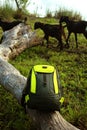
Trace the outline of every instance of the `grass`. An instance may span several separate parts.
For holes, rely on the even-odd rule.
[[[29,72],[33,65],[38,64],[51,64],[57,67],[59,71],[61,83],[63,87],[64,94],[65,100],[64,105],[61,110],[61,113],[64,118],[68,121],[82,130],[84,129],[85,130],[87,129],[87,117],[86,119],[87,113],[87,91],[86,93],[87,85],[87,52],[85,47],[84,44],[82,44],[85,50],[82,54],[81,49],[81,48],[78,49],[79,51],[73,52],[73,50],[75,51],[75,48],[68,51],[66,49],[61,52],[57,50],[57,48],[52,47],[46,48],[46,46],[38,46],[30,48],[24,51],[22,54],[12,61],[10,61],[23,75],[27,77]],[[86,51],[86,55],[85,53]]]
[[[87,130],[87,90],[87,40],[82,36],[84,35],[78,35],[79,47],[77,50],[75,47],[75,42],[74,37],[75,36],[71,35],[70,40],[70,48],[68,49],[64,49],[63,51],[59,51],[59,48],[56,48],[58,42],[54,39],[50,38],[50,45],[48,49],[46,46],[46,41],[43,47],[40,45],[27,49],[23,52],[17,57],[9,62],[18,69],[21,73],[23,75],[27,77],[32,66],[38,64],[50,64],[56,66],[59,71],[61,83],[63,89],[65,100],[63,107],[61,109],[61,113],[64,118],[71,123],[82,130]],[[0,114],[0,124],[1,130],[34,130],[34,127],[30,118],[26,115],[25,114],[23,108],[19,105],[14,97],[1,86],[0,87]],[[49,23],[58,23],[57,19],[50,18],[32,18],[34,17],[30,18],[28,23],[32,26],[32,30],[33,28],[34,22],[39,21]],[[42,37],[44,33],[40,30],[35,31],[38,35],[38,37]]]

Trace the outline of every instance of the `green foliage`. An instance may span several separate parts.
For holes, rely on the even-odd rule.
[[[3,7],[0,6],[0,18],[5,19],[3,20],[12,19],[13,16],[15,11],[11,6],[9,2],[7,0],[5,4],[6,5],[1,6]]]
[[[29,14],[29,11],[28,14],[26,9],[25,8],[25,4],[27,7],[27,2],[29,1],[25,1],[22,8],[24,9],[16,9],[12,7],[9,1],[5,1],[5,4],[2,6],[0,6],[0,18],[4,19],[2,20],[7,20],[8,21],[9,20],[10,21],[14,19],[14,18],[17,19],[22,19],[26,16],[25,15]],[[21,5],[22,3],[24,1],[21,1]]]
[[[81,20],[82,18],[81,14],[77,12],[75,12],[72,10],[68,10],[64,8],[60,8],[60,9],[55,11],[54,16],[54,17],[59,19],[61,16],[69,16],[71,19],[76,20]]]
[[[28,2],[28,0],[14,0],[17,1],[20,7],[25,9]]]
[[[18,20],[23,19],[24,19],[26,14],[20,9],[19,10],[15,10],[14,13],[13,17],[16,19],[20,19]]]
[[[30,128],[31,121],[29,117],[25,115],[23,110],[22,108],[17,102],[12,95],[8,92],[5,91],[7,90],[2,89],[4,88],[0,86],[0,129],[3,130],[28,130],[25,128]]]
[[[46,12],[46,17],[51,18],[52,16],[52,14],[50,10],[48,9]]]

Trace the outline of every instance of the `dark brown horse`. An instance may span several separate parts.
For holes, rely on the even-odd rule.
[[[71,34],[72,33],[74,33],[75,36],[76,46],[78,49],[77,35],[78,32],[79,34],[82,33],[85,37],[87,40],[87,21],[77,21],[69,20],[69,17],[67,16],[62,16],[60,19],[60,25],[64,22],[65,22],[68,30],[68,36],[66,40],[66,41],[69,48],[69,45],[68,41]]]
[[[49,36],[56,38],[59,42],[58,46],[60,46],[60,49],[63,49],[62,36],[63,35],[66,40],[66,36],[64,32],[64,28],[62,26],[58,25],[45,24],[40,22],[35,22],[34,27],[34,29],[38,29],[38,28],[42,29],[45,35],[44,34],[44,39],[48,40],[47,41],[47,48],[48,46],[49,42],[48,44],[49,40]]]
[[[27,18],[25,17],[24,21],[14,21],[10,22],[2,21],[0,17],[0,26],[2,29],[4,31],[2,32],[7,31],[11,29],[21,23],[22,23],[26,24]],[[0,42],[1,44],[3,37],[2,35]]]
[[[23,22],[22,21],[18,21],[8,22],[2,21],[0,17],[0,25],[3,31],[6,31],[13,28],[14,27],[19,24]]]

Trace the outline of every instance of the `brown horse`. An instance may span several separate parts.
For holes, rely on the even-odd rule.
[[[47,48],[48,46],[49,42],[48,44],[49,38],[49,36],[56,38],[59,42],[58,46],[60,46],[60,50],[62,50],[63,49],[62,36],[63,35],[66,41],[66,36],[64,31],[64,27],[61,26],[56,24],[57,25],[46,24],[39,22],[35,22],[34,27],[34,29],[38,29],[38,28],[42,29],[45,35],[44,34],[44,39],[48,40],[47,41]]]
[[[14,21],[10,22],[2,21],[1,17],[0,20],[0,27],[2,28],[3,32],[6,31],[10,30],[11,29],[21,23],[22,23],[26,24],[27,18],[26,16],[24,20],[25,21]],[[3,37],[2,35],[0,42],[1,44]]]
[[[69,44],[68,41],[71,34],[72,33],[74,33],[75,36],[76,46],[78,49],[77,37],[77,33],[80,33],[78,34],[82,33],[85,37],[87,40],[87,21],[77,21],[69,20],[69,17],[67,16],[62,16],[60,19],[60,26],[62,23],[63,22],[67,23],[66,24],[66,26],[68,30],[68,36],[66,40],[68,46],[69,48]]]

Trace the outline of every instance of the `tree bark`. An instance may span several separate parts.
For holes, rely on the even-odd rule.
[[[15,0],[15,2],[19,11],[20,8],[17,0]]]
[[[19,31],[15,33],[15,40],[13,37],[9,37],[8,34],[10,35],[13,31],[11,30],[5,33],[7,33],[6,35],[4,34],[5,39],[4,37],[2,44],[0,46],[0,79],[0,84],[7,90],[12,93],[19,103],[20,105],[21,103],[22,93],[25,87],[26,83],[26,78],[22,75],[20,73],[17,69],[7,62],[9,60],[10,56],[12,56],[14,51],[16,53],[18,49],[19,51],[22,46],[22,50],[18,52],[18,54],[28,47],[35,45],[35,40],[36,36],[34,32],[28,32],[24,34],[21,34],[25,31]],[[78,129],[69,123],[62,117],[58,111],[57,111],[50,113],[41,112],[36,110],[34,110],[27,108],[27,112],[29,115],[37,125],[38,126],[37,129],[40,130],[80,130]],[[19,39],[18,38],[18,32],[20,32],[21,33]],[[33,43],[30,41],[34,41]],[[25,27],[26,26],[22,27],[25,28]],[[20,29],[21,28],[17,29],[20,30]],[[30,34],[32,35],[30,36],[29,33]],[[28,37],[29,34],[30,37],[29,37]],[[16,39],[16,43],[15,41]],[[21,39],[21,43],[20,41]],[[11,40],[11,44],[10,42]]]
[[[15,57],[25,50],[25,49],[30,47],[33,46],[37,45],[41,43],[41,39],[39,39],[34,31],[32,31],[31,27],[28,25],[26,25],[22,23],[18,25],[11,29],[12,30],[6,31],[4,32],[2,37],[3,37],[2,43],[0,45],[0,57],[8,61],[10,59]]]

